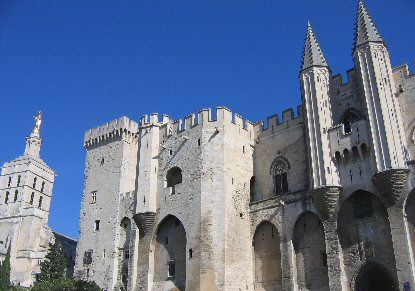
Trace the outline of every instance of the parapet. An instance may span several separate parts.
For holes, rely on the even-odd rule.
[[[294,113],[294,109],[290,108],[283,111],[282,114],[282,119],[280,119],[279,115],[273,115],[267,118],[267,122],[266,127],[262,121],[255,124],[254,127],[258,128],[259,133],[261,137],[283,131],[296,126],[302,123],[303,108],[302,104],[297,107],[297,114]]]
[[[92,146],[96,146],[103,142],[111,141],[115,138],[136,138],[138,131],[138,124],[132,120],[125,116],[124,116],[117,119],[95,128],[89,130],[85,132],[84,141],[84,145],[87,149]]]
[[[223,126],[227,124],[237,126],[246,131],[253,131],[253,124],[249,121],[243,118],[238,114],[234,113],[226,107],[220,106],[222,107],[217,107],[215,111],[213,111],[209,108],[202,109],[197,113],[192,113],[180,119],[174,120],[165,114],[161,115],[154,113],[150,115],[144,115],[140,121],[140,127],[152,126],[160,126],[164,136],[169,136],[173,134],[179,134],[185,132],[185,131],[197,126],[204,126],[210,124],[214,124],[219,127]]]

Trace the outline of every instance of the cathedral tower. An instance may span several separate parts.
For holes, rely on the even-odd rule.
[[[3,165],[0,180],[0,259],[9,249],[12,263],[11,276],[12,282],[27,287],[34,283],[36,273],[40,271],[39,264],[46,254],[48,245],[52,237],[52,233],[47,225],[48,221],[55,175],[54,171],[40,158],[40,149],[42,142],[40,135],[40,127],[42,120],[42,115],[40,111],[35,118],[36,124],[31,134],[26,139],[26,147],[23,155],[16,159]]]

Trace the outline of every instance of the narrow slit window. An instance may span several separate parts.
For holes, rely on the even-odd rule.
[[[95,220],[95,231],[99,231],[100,229],[100,220]]]
[[[41,196],[39,197],[38,208],[41,209],[43,200],[43,197]]]
[[[9,195],[10,195],[8,191],[6,191],[5,202],[5,204],[7,204],[9,199]]]
[[[18,190],[16,190],[14,196],[14,202],[16,202],[18,198]]]
[[[28,202],[32,205],[33,205],[34,199],[34,197],[35,195],[33,191],[31,195],[30,202]]]

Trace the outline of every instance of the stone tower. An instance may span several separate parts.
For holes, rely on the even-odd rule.
[[[36,118],[36,124],[34,130],[26,139],[26,147],[23,155],[16,159],[3,165],[0,180],[0,258],[4,258],[6,252],[10,251],[12,265],[11,272],[11,282],[27,287],[33,284],[35,278],[35,274],[39,272],[39,263],[46,255],[48,244],[51,240],[52,233],[47,224],[48,220],[55,176],[54,172],[40,157],[40,150],[42,142],[40,135],[41,112]]]
[[[131,224],[123,220],[126,209],[133,210],[135,202],[134,196],[130,193],[135,189],[136,179],[137,151],[137,140],[138,124],[125,117],[121,118],[89,131],[85,135],[84,145],[87,151],[83,200],[80,216],[80,232],[75,267],[77,271],[75,275],[85,280],[92,280],[105,283],[104,289],[112,290],[122,280],[123,257],[130,255],[123,253],[124,245],[120,241],[122,236],[120,224],[128,228]],[[91,261],[92,255],[96,260]]]
[[[409,261],[410,255],[408,241],[401,239],[406,232],[402,208],[406,196],[404,192],[407,182],[409,171],[407,164],[407,147],[399,102],[397,97],[398,93],[395,82],[388,50],[372,19],[362,1],[359,1],[356,22],[353,54],[356,70],[360,79],[360,94],[368,123],[370,138],[372,144],[374,160],[374,174],[372,180],[386,204],[392,227],[392,240],[394,245],[397,271],[397,275],[400,282],[408,282],[413,281],[412,267]]]
[[[310,196],[320,215],[327,231],[326,235],[333,237],[329,240],[331,244],[326,246],[327,250],[327,259],[333,267],[329,275],[329,282],[332,289],[340,288],[341,274],[339,259],[338,240],[336,233],[337,228],[334,214],[338,208],[338,201],[341,189],[339,175],[332,159],[332,155],[331,150],[328,130],[334,125],[331,108],[330,89],[331,72],[311,27],[310,23],[308,23],[302,66],[300,77],[303,103],[305,108],[306,141],[309,149],[310,181],[311,190]]]

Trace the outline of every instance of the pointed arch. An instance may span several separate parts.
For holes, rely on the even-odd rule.
[[[390,269],[393,274],[396,274],[395,263],[395,259],[388,214],[386,208],[382,201],[374,194],[365,190],[359,189],[350,195],[346,200],[342,202],[339,212],[337,226],[338,224],[338,233],[340,245],[342,251],[345,269],[345,274],[354,274],[366,262],[375,260],[384,264]],[[350,284],[354,283],[350,280]]]
[[[293,243],[296,261],[297,275],[297,283],[300,290],[328,291],[329,289],[327,262],[324,227],[319,217],[315,214],[311,212],[305,212],[297,218],[293,233]]]
[[[268,221],[262,221],[257,227],[253,237],[252,244],[253,245],[254,259],[255,290],[282,290],[282,272],[281,261],[280,238],[279,233],[275,225]]]
[[[154,245],[153,283],[156,290],[169,290],[173,288],[176,288],[180,290],[185,290],[186,286],[186,247],[187,241],[185,228],[180,220],[175,215],[168,215],[157,225],[152,244]]]

